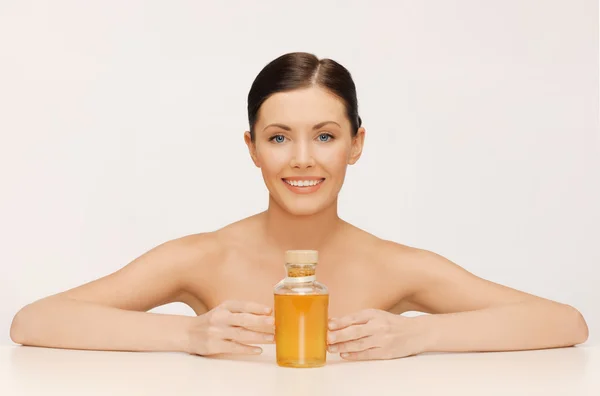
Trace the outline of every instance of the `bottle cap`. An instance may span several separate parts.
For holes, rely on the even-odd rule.
[[[318,251],[314,250],[288,250],[285,255],[286,257],[286,262],[290,264],[317,264],[318,260]]]

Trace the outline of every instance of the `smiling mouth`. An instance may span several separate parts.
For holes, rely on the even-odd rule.
[[[313,187],[322,183],[325,179],[325,178],[318,179],[296,180],[290,180],[283,178],[282,180],[287,184],[294,187]]]

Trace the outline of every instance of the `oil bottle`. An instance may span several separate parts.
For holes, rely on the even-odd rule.
[[[318,260],[318,252],[314,250],[288,250],[285,255],[285,261],[286,277],[274,287],[274,305],[276,356],[278,366],[303,368],[324,366],[326,362],[326,347],[329,297],[329,293],[326,286],[316,281],[316,268]]]

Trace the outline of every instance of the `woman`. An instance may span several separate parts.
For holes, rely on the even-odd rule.
[[[181,351],[206,356],[223,353],[252,354],[263,351],[257,344],[273,343],[272,288],[281,279],[284,252],[289,249],[310,249],[319,250],[318,278],[331,290],[328,350],[347,359],[391,359],[432,351],[502,351],[570,346],[585,342],[588,336],[587,323],[575,308],[483,280],[437,254],[377,238],[340,219],[337,212],[338,196],[348,167],[360,159],[366,133],[358,114],[355,87],[349,71],[334,61],[303,53],[290,53],[273,60],[257,76],[248,95],[249,130],[243,135],[254,164],[259,167],[269,192],[268,210],[214,231],[190,235],[159,245],[111,275],[29,304],[17,313],[11,327],[11,337],[16,343],[60,348],[143,351]],[[178,301],[190,306],[198,316],[167,315],[145,312],[155,307]],[[407,311],[418,311],[431,314],[412,317],[397,315]]]

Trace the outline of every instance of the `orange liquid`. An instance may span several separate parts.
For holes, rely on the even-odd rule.
[[[277,362],[279,366],[294,367],[316,367],[323,366],[326,361],[326,345],[329,295],[280,295],[276,294],[274,307],[275,321],[275,337]]]

